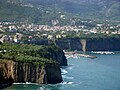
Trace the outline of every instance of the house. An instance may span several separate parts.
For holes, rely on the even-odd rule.
[[[57,40],[58,39],[61,38],[61,35],[56,35]]]
[[[53,39],[53,35],[48,35],[47,39],[48,38],[49,39]]]

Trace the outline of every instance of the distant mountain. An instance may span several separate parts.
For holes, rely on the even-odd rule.
[[[69,24],[73,17],[76,16],[83,18],[89,18],[96,19],[94,18],[105,19],[120,20],[120,0],[0,0],[0,21],[8,21],[25,22],[29,22],[42,24],[57,25],[55,24],[64,25]]]
[[[38,12],[35,8],[29,7],[23,5],[17,0],[0,0],[0,21],[23,21],[23,20],[27,22],[27,21],[31,21],[31,18],[35,18],[32,16],[39,15],[41,16],[41,12]]]
[[[120,19],[120,0],[64,0],[62,1],[66,2],[64,10],[65,9],[67,12],[76,13],[82,16],[89,17],[96,17],[101,18],[105,17],[103,18],[114,19]],[[70,10],[73,9],[75,10]]]
[[[57,24],[61,25],[63,24],[67,24],[69,19],[65,18],[62,17],[66,15],[67,14],[60,12],[59,12],[50,8],[43,6],[34,6],[33,4],[26,2],[23,0],[0,0],[0,21],[7,21],[20,22],[35,23],[44,24],[53,25]]]
[[[37,5],[42,5],[47,7],[51,7],[55,9],[64,11],[68,13],[76,14],[82,17],[89,18],[99,18],[114,19],[118,20],[119,19],[120,21],[120,0],[24,0],[32,4]]]

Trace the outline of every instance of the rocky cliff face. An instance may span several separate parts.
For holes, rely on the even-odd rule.
[[[63,39],[57,40],[55,41],[56,45],[60,47],[61,49],[66,50],[78,50],[82,51],[82,44],[80,39],[78,38],[70,38],[68,39]]]
[[[86,50],[87,51],[109,51],[107,50],[112,51],[119,51],[120,49],[120,38],[108,38],[104,39],[87,39]]]
[[[60,65],[61,66],[67,66],[67,60],[63,51],[61,50],[55,51],[51,50],[47,50],[49,51],[49,57],[48,55],[49,59],[52,58],[52,60],[57,61]],[[46,56],[46,58],[47,58],[47,57]]]
[[[66,39],[60,39],[55,41],[55,44],[63,50],[71,50],[69,51],[73,50],[72,51],[76,50],[81,51],[99,51],[97,50],[104,51],[108,50],[112,51],[116,51],[120,50],[120,38],[97,38],[89,39],[91,38],[86,39],[74,38],[70,38]],[[56,59],[58,61],[59,61],[63,66],[68,64],[64,64],[68,62],[65,60],[63,53],[62,55],[62,53],[63,52],[58,52],[56,53],[61,53],[60,55],[59,54],[55,54],[54,52],[53,58],[55,56],[59,58],[60,59]],[[43,40],[41,41],[36,41],[39,46],[39,44],[41,45],[45,45],[45,43],[46,39],[45,41]],[[43,43],[38,43],[41,42]],[[60,57],[58,57],[59,55]],[[55,60],[55,58],[53,59]]]
[[[70,38],[68,39],[64,39],[58,40],[56,41],[56,45],[63,49],[64,50],[70,50],[75,51],[73,50],[86,51],[107,51],[105,50],[109,51],[107,50],[112,51],[116,51],[120,50],[120,38],[98,38],[88,39],[90,38],[86,39],[74,38]]]
[[[53,49],[52,48],[48,48],[47,49],[45,48],[46,51],[48,51],[48,54],[45,55],[44,58],[52,59],[52,60],[57,61],[60,64],[60,66],[67,66],[67,60],[64,53],[63,50],[62,50],[63,48],[62,47],[64,47],[64,48],[69,49],[68,44],[64,43],[64,41],[62,42],[61,41],[56,42],[56,45],[57,43],[60,45],[60,48],[59,48],[55,46],[55,48]],[[35,40],[30,42],[31,44],[36,44],[36,45],[49,45],[50,44],[49,40],[46,40],[46,39],[39,39],[39,40]],[[75,46],[70,46],[71,48],[74,48]],[[78,44],[79,44],[79,41]],[[74,44],[71,44],[74,45]],[[63,44],[61,45],[61,44]],[[74,41],[74,40],[73,40]],[[65,41],[66,42],[66,41]],[[61,42],[61,43],[60,42]],[[68,42],[67,42],[68,43]],[[51,46],[51,45],[50,45]],[[63,46],[62,46],[63,45]],[[67,45],[67,46],[66,45]],[[67,47],[67,48],[66,47]]]
[[[3,88],[7,86],[12,84],[13,82],[15,83],[19,82],[22,83],[29,82],[43,84],[53,84],[62,82],[61,72],[58,64],[54,64],[38,65],[34,65],[30,63],[26,63],[16,62],[9,60],[0,60],[0,88]]]

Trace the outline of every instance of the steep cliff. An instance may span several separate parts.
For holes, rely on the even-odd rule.
[[[70,38],[66,39],[56,40],[56,45],[63,49],[64,50],[68,50],[72,51],[76,50],[83,51],[119,51],[120,49],[120,38],[89,38],[85,39],[75,38]]]
[[[67,64],[67,60],[65,56],[63,51],[59,48],[54,45],[50,45],[44,46],[46,45],[41,46],[35,45],[17,44],[11,44],[5,43],[0,45],[0,88],[3,88],[12,84],[13,82],[18,83],[22,83],[29,82],[43,84],[54,84],[62,82],[62,78],[61,74],[60,65],[62,66],[66,66]]]
[[[40,40],[36,39],[38,40],[32,40],[29,42],[30,44],[41,45],[45,45],[43,49],[42,50],[38,50],[40,51],[36,53],[40,53],[40,54],[47,51],[48,52],[44,55],[42,57],[46,58],[51,59],[58,62],[60,65],[61,66],[67,66],[67,60],[64,53],[62,49],[64,49],[61,47],[67,48],[65,49],[69,49],[68,45],[67,45],[65,40],[65,44],[63,40],[61,44],[60,42],[62,41],[58,41],[58,43],[60,46],[60,48],[55,46],[56,45],[50,44],[49,40],[43,39],[38,39]],[[69,46],[73,48],[76,46]],[[68,41],[67,42],[68,44]],[[57,42],[56,43],[57,45]],[[79,45],[79,42],[78,43]],[[62,46],[63,45],[65,46]]]
[[[101,38],[97,39],[93,38],[95,39],[87,39],[86,50],[87,51],[119,51],[120,49],[120,38]]]
[[[67,38],[63,39],[55,40],[55,44],[60,48],[63,50],[67,50],[72,51],[76,50],[81,51],[99,51],[97,50],[104,51],[108,50],[107,51],[109,50],[112,51],[116,51],[120,50],[120,38],[89,38],[85,39],[77,38]],[[46,40],[44,40],[40,41],[42,40],[37,40],[33,42],[37,42],[32,44],[45,45],[46,43],[45,44]],[[56,59],[57,60],[59,61],[60,60],[60,62],[61,64],[63,59],[65,61],[67,62],[64,57],[64,59],[60,58],[62,59]],[[62,64],[60,65],[65,65],[63,64]],[[48,42],[47,44],[49,44]]]
[[[47,48],[46,51],[50,52],[43,57],[50,59],[51,59],[58,62],[60,65],[61,66],[67,66],[67,60],[64,53],[60,48],[58,49]]]
[[[83,50],[85,53],[86,49],[86,39],[81,39],[82,48],[82,52]]]
[[[16,83],[18,82],[21,83],[29,82],[43,84],[53,84],[62,82],[61,72],[58,64],[51,64],[39,65],[35,65],[31,63],[13,62],[15,61],[9,60],[0,60],[0,88],[3,88],[7,86],[12,84],[13,82]]]
[[[74,50],[78,50],[82,51],[82,46],[81,39],[77,38],[70,38],[66,39],[60,39],[55,41],[56,45],[62,49],[65,50],[71,50],[69,51]]]

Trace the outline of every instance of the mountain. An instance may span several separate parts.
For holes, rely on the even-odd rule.
[[[76,14],[82,17],[87,18],[95,18],[106,19],[104,18],[109,19],[113,19],[117,20],[119,19],[120,21],[120,0],[24,0],[32,4],[37,5],[43,5],[43,6],[55,8],[55,9],[64,11],[68,13],[70,13],[74,15]]]
[[[60,23],[59,24],[59,25],[66,24],[68,23],[68,19],[65,19],[61,18],[61,15],[67,15],[63,12],[64,13],[60,12],[58,14],[58,11],[52,9],[44,6],[34,6],[33,4],[26,2],[23,0],[0,0],[0,21],[7,21],[20,22],[33,23],[44,24],[51,25],[55,23],[56,24]]]
[[[110,18],[114,19],[116,18],[117,20],[119,16],[120,19],[120,0],[83,0],[85,1],[81,0],[73,0],[75,1],[71,0],[66,0],[66,1],[66,4],[64,9],[68,12],[71,12],[70,8],[75,9],[71,11],[73,12],[71,13],[76,13],[82,16],[89,17],[96,17],[100,18],[102,17],[110,19]],[[70,3],[74,3],[74,6],[71,7],[72,4]],[[64,1],[65,1],[65,0],[62,0]],[[67,8],[66,6],[67,4]]]
[[[36,12],[38,11],[34,9],[34,8],[21,5],[21,3],[18,3],[18,0],[14,1],[16,0],[0,0],[0,7],[1,5],[0,10],[0,21],[20,21],[25,20],[27,23],[27,21],[31,21],[31,17],[32,19],[34,15],[40,15],[41,17],[41,13],[40,12]]]
[[[99,19],[120,20],[120,0],[0,0],[0,21],[7,21],[22,22],[42,24],[54,25],[58,24],[59,25],[65,25],[70,24],[71,21],[74,16],[81,17],[79,18],[96,19],[96,18]]]

